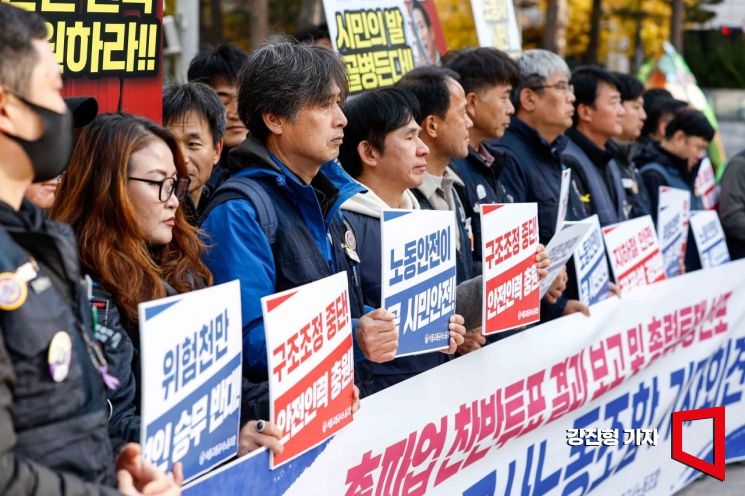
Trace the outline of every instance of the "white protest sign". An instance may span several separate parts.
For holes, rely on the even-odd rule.
[[[518,23],[514,6],[511,0],[471,0],[471,5],[478,38],[479,45],[485,47],[495,47],[511,54],[520,52],[522,48],[521,29]]]
[[[237,454],[242,376],[241,364],[242,340],[240,285],[237,280],[210,288],[140,304],[138,308],[139,314],[141,353],[141,426],[141,444],[145,458],[168,471],[177,462],[183,462],[185,480],[189,480]]]
[[[593,227],[592,222],[575,222],[577,223],[565,224],[553,237],[546,248],[547,253],[551,262],[548,275],[541,283],[541,298],[546,294],[561,270],[572,256],[577,247],[585,236]]]
[[[722,227],[717,212],[712,210],[696,211],[691,212],[690,225],[696,244],[702,268],[714,267],[730,261],[730,257]]]
[[[332,276],[289,290],[261,298],[266,338],[269,373],[270,401],[270,416],[281,432],[284,449],[280,455],[271,455],[271,467],[275,468],[291,460],[322,442],[352,421],[351,407],[353,403],[354,364],[351,321],[347,277],[344,271]]]
[[[455,311],[456,265],[455,216],[453,211],[425,210],[383,210],[381,218],[381,260],[382,264],[381,287],[381,305],[394,314],[399,331],[398,357],[449,348],[449,319]]]
[[[700,165],[694,184],[694,194],[702,200],[703,206],[706,210],[715,208],[718,201],[718,190],[715,175],[711,161],[709,157],[704,157]]]
[[[562,180],[560,190],[560,196],[558,208],[557,220],[555,230],[558,233],[562,225],[565,221],[568,207],[569,192],[571,181],[571,169],[566,168],[562,172]]]
[[[591,226],[590,230],[584,235],[574,253],[573,257],[580,301],[588,305],[592,305],[606,299],[609,294],[609,283],[610,279],[603,238],[598,217],[596,214],[580,222],[589,222]],[[575,222],[567,222],[568,225]]]
[[[687,241],[690,210],[690,191],[664,186],[660,186],[657,219],[657,233],[661,248],[665,266],[666,276],[671,277],[679,275],[685,256]]]
[[[482,205],[482,216],[483,310],[482,333],[487,335],[519,327],[540,320],[540,287],[538,283],[536,258],[538,239],[537,204],[533,203],[516,203],[514,204],[492,204]]]
[[[666,278],[663,261],[651,217],[649,215],[608,226],[602,229],[615,280],[622,291],[647,285]]]

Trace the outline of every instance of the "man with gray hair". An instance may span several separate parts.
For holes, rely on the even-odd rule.
[[[547,244],[554,235],[559,208],[561,181],[563,168],[561,154],[568,141],[563,133],[572,125],[574,95],[572,86],[569,82],[571,74],[565,61],[553,52],[537,49],[524,52],[516,60],[520,70],[520,82],[513,90],[512,97],[516,113],[501,140],[495,140],[487,143],[505,152],[507,156],[500,180],[515,202],[536,202],[538,206],[539,238],[541,243]],[[556,305],[546,305],[541,312],[543,320],[578,311],[589,313],[586,306],[579,301],[562,298]],[[570,212],[577,204],[570,194]]]
[[[319,45],[279,43],[262,47],[250,55],[239,76],[238,112],[251,134],[229,155],[229,167],[236,172],[215,193],[206,210],[202,228],[208,233],[211,248],[205,259],[218,284],[238,278],[241,282],[244,370],[245,377],[254,382],[264,381],[268,377],[266,348],[260,299],[270,294],[289,289],[344,271],[348,275],[350,304],[356,341],[355,352],[374,362],[393,360],[398,346],[398,333],[391,313],[379,308],[363,316],[363,303],[359,281],[359,261],[354,233],[340,212],[340,205],[363,189],[336,162],[347,121],[340,107],[348,92],[345,68],[339,57],[332,51]]]

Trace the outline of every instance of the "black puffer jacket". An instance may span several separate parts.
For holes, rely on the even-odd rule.
[[[4,309],[0,310],[0,494],[79,495],[118,494],[114,489],[114,456],[107,432],[107,413],[103,384],[91,358],[94,346],[88,309],[79,271],[77,250],[71,230],[64,225],[46,221],[38,209],[26,201],[19,212],[0,202],[0,270],[7,284],[10,275],[20,276],[28,290],[25,300],[17,297],[18,308],[7,304],[13,295],[3,297]],[[68,373],[57,382],[52,379],[48,357],[50,342],[61,330],[69,336],[72,346]]]

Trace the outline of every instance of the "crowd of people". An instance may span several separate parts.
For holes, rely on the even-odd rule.
[[[190,64],[187,84],[170,83],[163,90],[163,125],[125,113],[99,113],[93,98],[62,99],[59,69],[41,17],[0,2],[0,360],[0,494],[178,494],[183,477],[178,463],[168,475],[143,459],[139,448],[141,383],[138,303],[239,279],[241,286],[243,346],[240,454],[265,446],[281,453],[283,432],[269,421],[267,353],[260,298],[341,272],[347,273],[355,352],[355,411],[360,399],[524,329],[486,338],[481,334],[481,204],[535,202],[538,208],[540,246],[536,254],[539,278],[547,277],[550,261],[543,246],[555,235],[563,170],[571,169],[567,220],[580,220],[596,214],[602,226],[656,213],[660,185],[689,190],[692,209],[703,208],[693,182],[715,132],[705,116],[663,90],[647,90],[636,78],[595,67],[570,68],[560,56],[544,50],[527,50],[514,59],[494,48],[469,48],[449,53],[436,64],[413,69],[393,86],[350,97],[342,59],[323,44],[293,40],[264,46],[248,54],[229,44],[199,55]],[[381,305],[380,216],[386,208],[452,211],[456,224],[457,309],[449,324],[449,350],[397,359],[398,333],[395,316]],[[736,156],[723,176],[720,213],[733,258],[745,255],[745,155]],[[564,269],[541,302],[541,322],[590,310],[579,298],[573,271]],[[684,270],[701,268],[691,241]]]

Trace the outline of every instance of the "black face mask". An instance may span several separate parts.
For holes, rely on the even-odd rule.
[[[34,141],[30,141],[4,133],[21,146],[31,161],[35,177],[33,182],[39,182],[51,179],[61,174],[69,161],[73,145],[73,132],[72,115],[68,108],[64,113],[58,113],[30,102],[12,91],[12,94],[37,114],[43,122],[44,130],[41,136]]]

